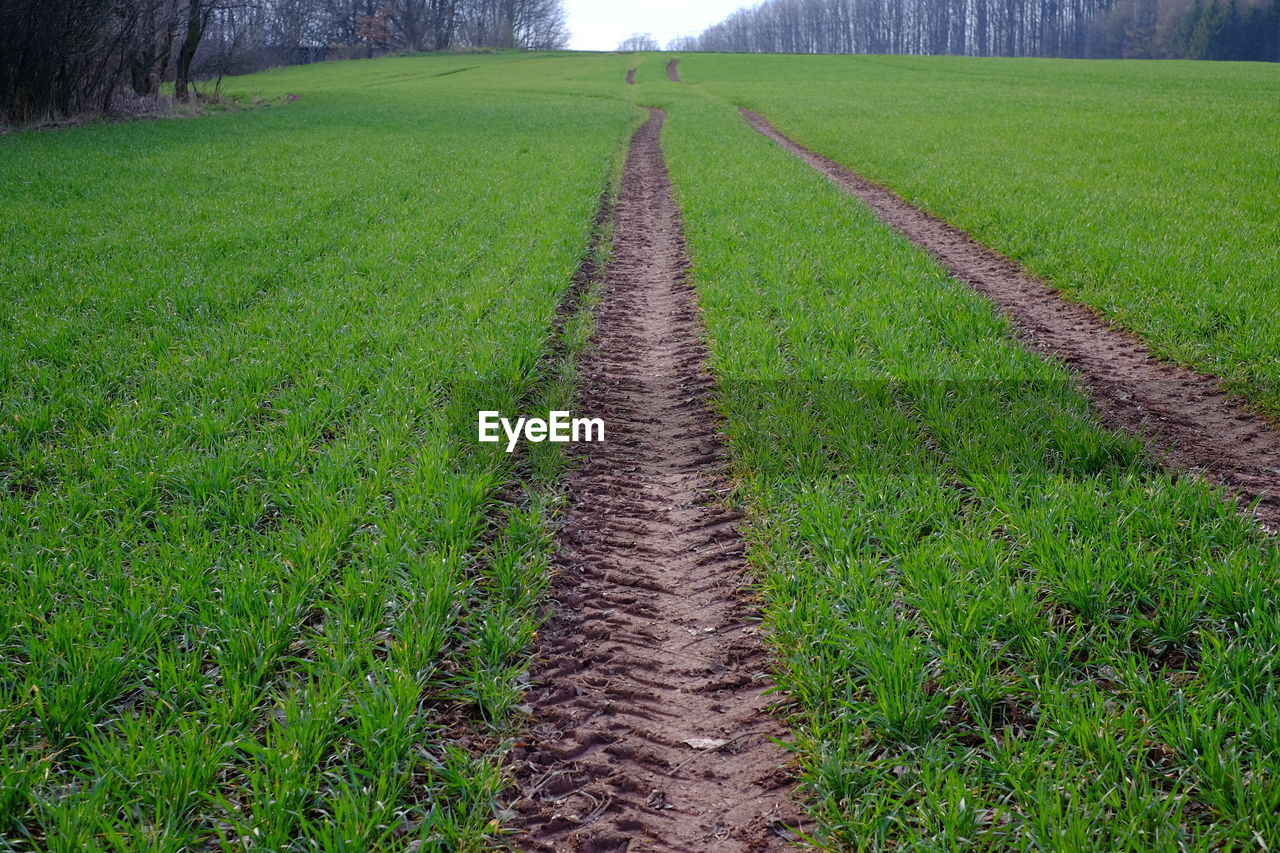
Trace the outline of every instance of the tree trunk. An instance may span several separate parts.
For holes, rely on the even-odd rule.
[[[504,0],[500,6],[499,27],[499,47],[510,49],[515,46],[515,0]]]
[[[175,97],[184,101],[189,99],[190,74],[192,65],[207,22],[207,16],[205,8],[205,0],[188,0],[188,10],[185,35],[178,54],[175,83]]]
[[[158,93],[160,85],[165,79],[172,57],[172,49],[179,11],[178,0],[171,0],[168,6],[162,26],[158,28],[156,38],[155,60],[150,72],[153,83],[153,93]]]

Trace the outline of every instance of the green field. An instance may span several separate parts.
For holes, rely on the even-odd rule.
[[[544,584],[558,457],[539,452],[515,468],[505,454],[474,442],[475,410],[566,399],[582,318],[557,339],[556,312],[587,246],[595,212],[637,115],[625,102],[583,98],[552,59],[525,61],[529,91],[492,87],[506,76],[498,58],[487,82],[440,74],[476,61],[458,57],[361,64],[263,76],[263,86],[306,91],[298,104],[206,117],[0,138],[0,275],[5,295],[0,322],[0,551],[4,557],[0,588],[0,832],[18,847],[183,849],[209,841],[367,849],[396,837],[457,842],[487,834],[500,782],[491,749],[458,749],[446,729],[471,716],[507,728],[535,602]]]
[[[570,292],[643,104],[668,110],[664,142],[692,259],[731,462],[786,709],[819,842],[838,849],[1252,849],[1280,844],[1279,550],[1207,485],[1159,472],[1134,440],[1100,428],[1066,369],[1025,351],[988,304],[740,119],[733,105],[755,108],[796,139],[898,189],[1143,335],[1160,353],[1218,373],[1261,406],[1280,412],[1277,309],[1280,76],[1267,66],[852,57],[685,57],[679,87],[665,80],[665,55],[506,54],[407,57],[274,71],[226,84],[243,101],[298,93],[298,101],[205,116],[0,136],[0,849],[186,849],[204,846],[327,850],[484,848],[503,830],[504,751],[520,724],[521,684],[548,572],[564,456],[547,444],[515,458],[473,440],[477,408],[538,410],[571,399],[591,305]]]
[[[1134,441],[1099,428],[1065,370],[1025,351],[985,303],[806,167],[746,127],[733,109],[708,100],[675,113],[667,144],[681,196],[744,504],[752,517],[752,548],[781,665],[779,681],[794,704],[796,736],[821,827],[840,848],[1121,850],[1247,848],[1279,838],[1280,707],[1273,686],[1280,660],[1280,607],[1273,597],[1280,552],[1206,487],[1154,471]]]
[[[723,98],[765,114],[782,132],[934,212],[1044,277],[1058,289],[1140,334],[1159,354],[1206,371],[1275,416],[1280,408],[1280,242],[1280,75],[1273,64],[882,57],[692,57],[682,61],[682,76]]]

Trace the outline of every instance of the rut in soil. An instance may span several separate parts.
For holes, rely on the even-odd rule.
[[[1273,532],[1280,524],[1280,431],[1273,420],[1253,412],[1220,390],[1217,379],[1157,358],[1134,334],[1114,327],[1088,307],[1066,300],[1047,284],[948,223],[909,204],[892,191],[789,139],[756,112],[739,110],[752,127],[867,204],[880,219],[926,250],[954,276],[990,299],[1014,324],[1022,340],[1036,351],[1065,361],[1079,378],[1095,409],[1106,425],[1139,435],[1155,458],[1175,472],[1190,472],[1226,489],[1245,505],[1258,501],[1252,513]]]
[[[679,72],[679,59],[672,59],[667,63],[666,70],[667,75],[670,81],[675,82],[682,82]]]
[[[667,172],[658,145],[663,113],[655,109],[632,140],[614,213],[613,252],[605,271],[594,342],[586,357],[580,411],[606,420],[606,442],[588,446],[583,464],[570,478],[570,504],[559,538],[553,612],[541,636],[529,699],[535,720],[525,745],[515,748],[519,849],[549,851],[697,850],[744,851],[783,849],[797,818],[788,797],[792,782],[788,754],[768,738],[782,738],[783,728],[769,712],[770,661],[743,590],[747,572],[737,518],[720,504],[725,485],[694,293],[685,278],[686,254]]]

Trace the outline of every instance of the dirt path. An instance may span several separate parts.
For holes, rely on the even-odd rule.
[[[675,82],[682,82],[680,77],[678,68],[680,59],[673,59],[668,62],[666,69],[667,75],[670,81]]]
[[[517,747],[519,849],[547,851],[749,851],[781,849],[796,818],[789,801],[788,754],[765,738],[784,734],[766,708],[769,660],[741,591],[747,573],[735,517],[715,503],[725,488],[714,419],[707,403],[710,384],[694,295],[683,274],[687,261],[669,181],[658,145],[663,113],[653,110],[633,139],[615,212],[613,253],[607,266],[594,343],[586,362],[580,411],[605,418],[606,442],[591,445],[583,465],[570,479],[571,504],[559,540],[554,614],[542,632],[530,700],[536,722],[525,747]]]
[[[953,226],[910,205],[888,189],[863,178],[835,162],[810,151],[781,134],[760,115],[741,110],[749,124],[868,205],[883,220],[930,253],[953,274],[993,301],[1017,326],[1023,339],[1037,351],[1062,359],[1078,374],[1094,405],[1108,425],[1141,434],[1150,451],[1172,470],[1197,473],[1237,494],[1246,503],[1258,500],[1256,515],[1273,530],[1280,526],[1280,431],[1272,420],[1252,412],[1219,390],[1217,379],[1156,358],[1134,334],[1112,327],[1090,308],[1065,300],[1047,284]]]
[[[625,80],[628,85],[635,85],[635,81],[636,69],[633,68],[628,70],[626,76]]]

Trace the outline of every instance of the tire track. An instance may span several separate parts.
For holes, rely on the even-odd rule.
[[[682,82],[678,68],[680,60],[677,58],[669,61],[666,67],[666,72],[670,81],[675,82]]]
[[[636,69],[633,68],[628,70],[626,74],[625,81],[628,85],[635,85],[635,81]]]
[[[1257,501],[1254,513],[1273,533],[1280,524],[1280,433],[1274,420],[1251,411],[1219,388],[1217,379],[1156,357],[1133,333],[1115,328],[1091,308],[1065,299],[1049,285],[1026,272],[1021,266],[981,244],[961,230],[909,204],[893,192],[800,145],[778,131],[761,115],[739,108],[752,127],[867,204],[879,218],[925,250],[955,276],[991,300],[1013,321],[1024,341],[1036,351],[1065,361],[1079,378],[1105,424],[1137,434],[1160,463],[1176,471],[1202,476],[1232,493],[1244,505]]]
[[[581,410],[606,421],[606,442],[594,445],[570,480],[571,503],[561,532],[553,597],[558,605],[543,631],[529,699],[535,720],[526,744],[515,748],[519,848],[546,851],[702,850],[745,851],[781,849],[797,816],[789,802],[789,756],[768,738],[781,738],[783,727],[768,713],[769,659],[742,594],[747,572],[736,517],[717,504],[724,482],[694,292],[685,279],[686,253],[659,141],[664,114],[655,109],[633,138],[614,212],[614,245],[605,273],[594,344],[586,359]]]

